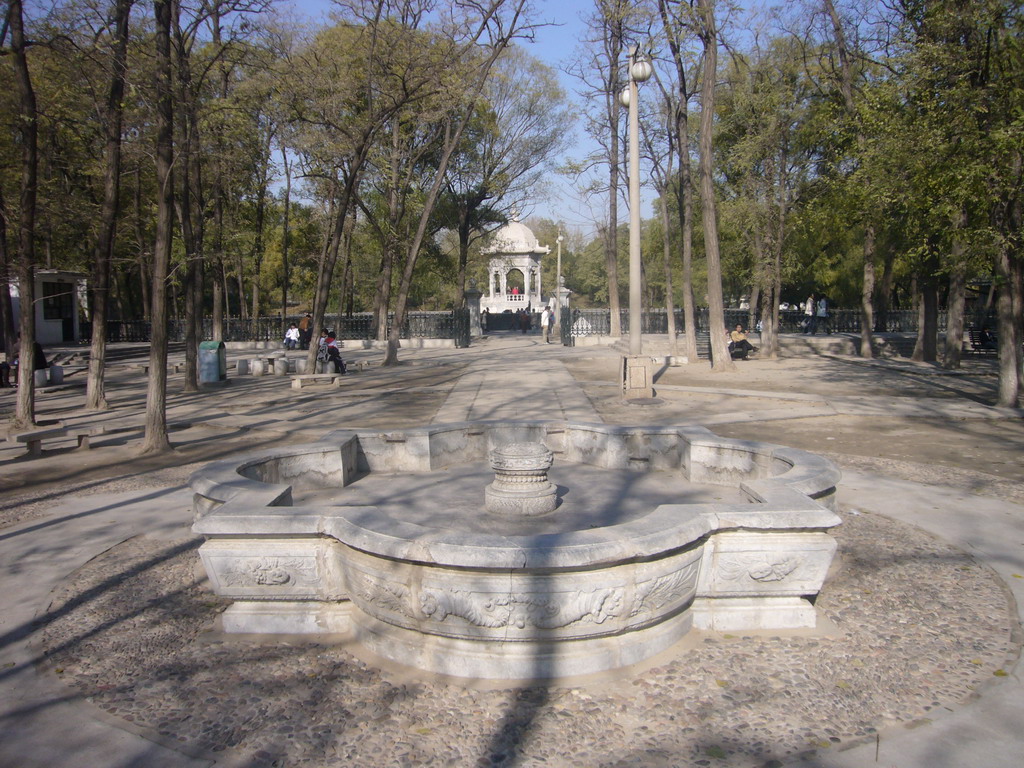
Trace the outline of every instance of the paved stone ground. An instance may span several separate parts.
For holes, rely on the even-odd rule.
[[[334,388],[290,390],[281,379],[238,379],[229,388],[199,395],[170,394],[173,456],[138,457],[145,383],[141,375],[124,371],[111,378],[112,414],[84,414],[80,388],[39,395],[40,414],[77,423],[101,420],[124,430],[96,441],[88,453],[59,444],[36,460],[22,458],[23,449],[0,442],[0,688],[0,766],[57,765],[610,765],[871,765],[913,766],[1017,765],[1024,741],[1018,730],[1024,699],[1016,665],[1021,630],[1011,591],[1020,599],[1024,560],[1020,413],[989,409],[995,379],[983,360],[954,375],[901,361],[819,357],[747,362],[733,374],[714,374],[703,364],[664,370],[658,380],[659,406],[625,406],[614,395],[618,357],[598,350],[544,347],[536,337],[497,337],[466,350],[408,352],[397,369],[372,368]],[[720,434],[777,442],[826,453],[843,467],[841,559],[817,605],[833,626],[826,634],[694,635],[626,680],[477,691],[375,668],[342,645],[216,643],[205,631],[222,606],[197,575],[185,477],[206,461],[273,443],[305,441],[339,426],[400,426],[470,418],[516,417],[640,423],[704,423]],[[0,413],[13,406],[10,394],[0,394]]]

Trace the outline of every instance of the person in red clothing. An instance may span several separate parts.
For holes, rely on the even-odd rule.
[[[342,359],[340,351],[340,347],[333,332],[326,329],[321,333],[321,346],[317,358],[323,362],[329,362],[333,365],[335,373],[342,374],[346,372],[345,365]]]

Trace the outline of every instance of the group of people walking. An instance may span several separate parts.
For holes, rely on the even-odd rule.
[[[815,335],[820,327],[826,334],[831,334],[832,330],[829,315],[829,304],[826,296],[811,294],[804,305],[805,319],[803,325],[803,334]]]

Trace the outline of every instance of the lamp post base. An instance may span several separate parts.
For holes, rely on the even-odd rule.
[[[653,382],[653,362],[650,356],[638,355],[627,355],[622,357],[622,394],[624,400],[649,399],[654,397]]]

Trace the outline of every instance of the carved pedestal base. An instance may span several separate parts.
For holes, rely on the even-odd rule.
[[[749,597],[745,598],[699,598],[695,600],[691,609],[694,629],[724,632],[767,629],[791,629],[814,628],[817,622],[816,610],[810,602],[800,597]]]
[[[492,450],[489,457],[491,465],[495,472],[495,480],[485,488],[485,505],[488,512],[504,515],[532,517],[549,513],[557,507],[557,488],[548,480],[547,473],[553,461],[553,453],[540,443],[515,443]]]
[[[237,601],[221,614],[221,626],[224,633],[259,634],[345,634],[351,631],[350,615],[352,606],[350,602],[291,601],[276,601]]]

